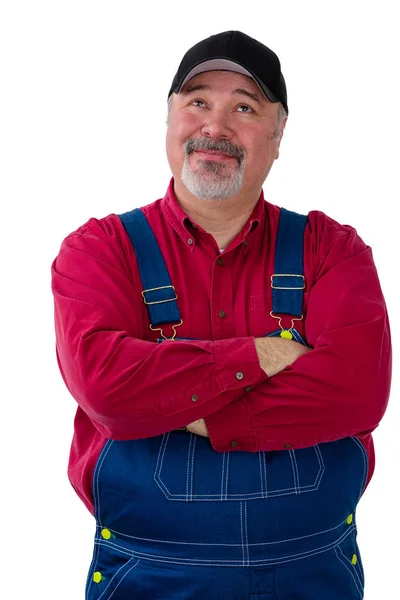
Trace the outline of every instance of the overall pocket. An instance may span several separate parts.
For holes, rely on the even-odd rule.
[[[319,446],[315,446],[298,450],[249,453],[251,452],[221,453],[215,452],[207,438],[179,432],[171,432],[163,435],[160,445],[154,475],[154,480],[167,499],[178,501],[204,501],[253,500],[280,496],[297,495],[303,492],[312,492],[318,490],[324,471],[324,462]]]
[[[364,597],[364,573],[361,558],[356,540],[356,529],[341,542],[341,543],[334,548],[339,575],[342,578],[349,581],[349,586],[353,588],[355,596],[361,599]]]
[[[88,574],[85,599],[88,600],[121,600],[131,597],[135,580],[133,578],[135,568],[140,564],[140,559],[135,558],[132,553],[117,550],[106,543],[96,539],[93,561]]]

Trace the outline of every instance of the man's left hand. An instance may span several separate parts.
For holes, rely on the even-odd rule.
[[[205,437],[209,437],[208,431],[205,423],[204,419],[200,419],[186,426],[186,428],[189,432]]]

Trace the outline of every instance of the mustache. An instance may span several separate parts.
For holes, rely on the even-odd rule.
[[[188,138],[184,144],[184,151],[189,155],[196,150],[207,150],[224,153],[237,159],[240,165],[244,158],[244,151],[239,147],[226,140],[218,140],[207,138]]]

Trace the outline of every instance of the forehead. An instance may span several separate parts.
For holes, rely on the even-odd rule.
[[[187,82],[186,82],[179,93],[186,94],[193,87],[199,85],[204,85],[209,86],[211,90],[233,91],[239,87],[259,96],[260,100],[267,100],[255,80],[248,76],[238,73],[230,71],[214,70],[216,71],[208,71],[198,74]]]

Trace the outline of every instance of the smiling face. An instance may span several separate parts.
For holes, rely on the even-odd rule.
[[[173,94],[169,117],[166,143],[167,155],[173,176],[177,195],[189,192],[199,198],[220,200],[244,194],[258,195],[275,159],[279,156],[280,137],[277,133],[279,104],[267,100],[254,80],[244,75],[228,71],[207,71],[196,76],[186,83],[179,94]]]

